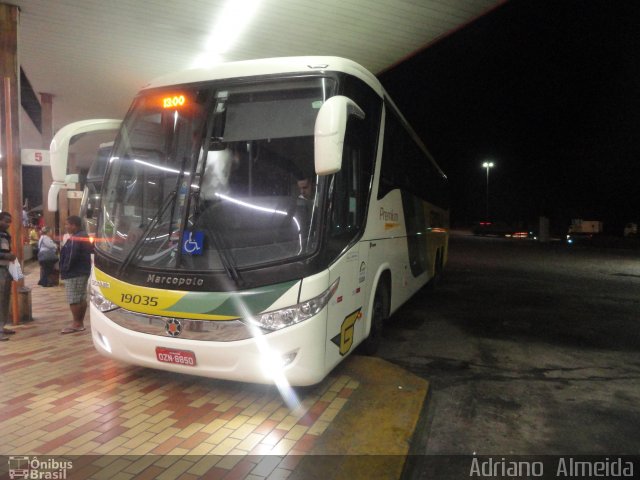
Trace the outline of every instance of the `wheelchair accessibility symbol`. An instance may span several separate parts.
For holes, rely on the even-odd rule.
[[[182,253],[188,255],[202,255],[204,238],[204,232],[200,231],[190,232],[184,232],[182,242]]]

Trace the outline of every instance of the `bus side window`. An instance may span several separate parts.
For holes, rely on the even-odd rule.
[[[345,155],[343,159],[342,169],[336,175],[334,181],[333,208],[332,214],[331,231],[333,236],[338,236],[352,231],[357,228],[357,196],[358,172],[354,165],[357,161],[352,152],[345,148]]]
[[[365,137],[360,131],[364,126],[361,121],[355,119],[350,121],[345,139],[342,168],[335,176],[332,202],[331,237],[342,237],[348,243],[360,230],[364,222],[365,212],[371,174],[371,167],[364,154],[362,144]]]

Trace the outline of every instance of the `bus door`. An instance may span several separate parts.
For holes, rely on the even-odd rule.
[[[354,128],[363,126],[355,122],[347,129],[341,170],[333,176],[330,192],[331,200],[329,239],[329,249],[339,257],[330,268],[331,283],[339,276],[340,282],[338,290],[329,304],[329,315],[327,335],[326,357],[327,367],[337,364],[345,355],[349,354],[365,335],[365,317],[367,306],[367,286],[369,243],[356,241],[364,228],[370,182],[373,169],[371,159],[363,153],[363,135],[354,135]]]
[[[328,307],[326,359],[327,367],[337,364],[343,357],[352,352],[356,344],[362,340],[365,334],[365,329],[367,265],[369,248],[368,243],[358,242],[330,268],[330,281],[340,278],[339,288]]]

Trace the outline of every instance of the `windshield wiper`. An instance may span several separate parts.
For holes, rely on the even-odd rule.
[[[138,254],[142,246],[148,237],[148,235],[165,213],[169,206],[173,205],[177,195],[177,188],[169,193],[162,204],[143,232],[135,242],[133,246],[118,269],[116,274],[120,276]]]
[[[210,224],[216,222],[212,219],[211,223],[205,221],[205,227],[214,246],[218,254],[224,270],[228,277],[234,282],[238,288],[245,284],[236,266],[235,260],[226,248],[226,242],[215,225]],[[205,139],[201,147],[203,158],[202,164],[198,173],[199,177],[199,183],[197,192],[190,191],[188,199],[188,204],[187,211],[190,211],[193,198],[200,195],[206,166],[208,153],[213,145],[220,146],[223,142],[223,136],[213,136],[215,120],[211,120],[207,125]],[[198,162],[192,162],[191,177],[195,179]],[[180,262],[181,256],[181,248],[178,251],[178,262]],[[186,230],[186,220],[185,223],[183,230]],[[198,198],[195,202],[199,202]]]
[[[244,284],[243,280],[236,266],[235,261],[226,248],[226,245],[222,236],[218,233],[217,229],[211,228],[213,227],[207,223],[206,228],[219,256],[221,262],[226,273],[229,277],[235,283],[237,287],[242,287]]]

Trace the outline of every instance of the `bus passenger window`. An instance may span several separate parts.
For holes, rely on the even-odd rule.
[[[342,169],[335,175],[332,208],[331,235],[335,237],[344,235],[347,242],[360,230],[364,222],[366,200],[368,195],[371,172],[370,162],[363,154],[362,141],[363,135],[357,133],[362,124],[354,121],[350,123],[344,146]]]

